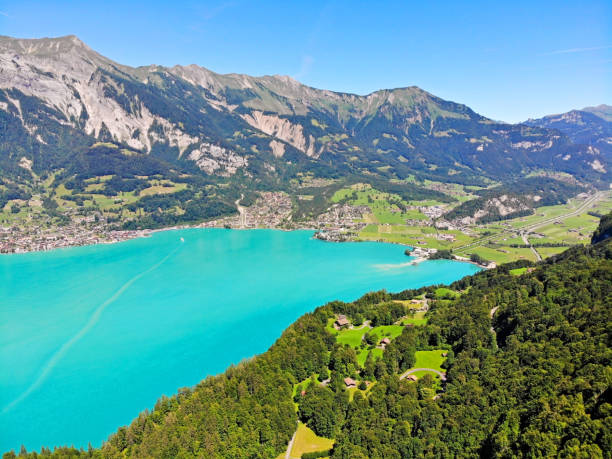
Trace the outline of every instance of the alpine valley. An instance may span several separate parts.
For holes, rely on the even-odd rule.
[[[512,126],[485,118],[462,104],[445,101],[417,87],[382,90],[363,96],[310,88],[287,76],[221,75],[195,65],[168,68],[155,65],[134,68],[118,64],[95,52],[73,35],[59,38],[31,39],[0,37],[0,196],[1,250],[5,252],[35,250],[121,239],[140,234],[138,230],[204,223],[211,226],[308,228],[327,229],[331,239],[379,239],[410,244],[421,240],[433,247],[456,249],[480,236],[478,224],[534,214],[537,207],[565,204],[570,198],[609,188],[611,144],[609,106]],[[427,229],[411,236],[394,227],[395,240],[374,224],[412,224]],[[462,231],[443,239],[429,240],[432,228]]]
[[[33,252],[80,245],[90,246],[42,253],[0,255],[2,396],[3,445],[12,448],[20,439],[39,452],[7,451],[2,459],[27,458],[371,458],[514,457],[611,458],[612,412],[610,326],[612,322],[612,110],[607,104],[513,124],[493,120],[413,86],[357,95],[310,88],[290,77],[218,74],[197,65],[128,67],[100,55],[75,37],[21,39],[1,36],[0,41],[0,253]],[[400,244],[326,244],[313,237],[326,241],[376,241]],[[311,231],[236,231],[232,229],[307,229]],[[94,246],[134,238],[122,244]]]

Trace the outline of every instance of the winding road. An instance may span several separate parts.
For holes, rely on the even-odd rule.
[[[438,375],[442,381],[446,381],[446,373],[441,371],[429,368],[414,368],[408,370],[401,375],[399,379],[401,379],[400,380],[405,378],[409,375],[413,373],[421,371],[425,371],[432,372]]]
[[[535,248],[533,246],[529,241],[526,233],[522,233],[521,231],[521,236],[524,243],[529,246],[529,247],[534,254],[536,258],[537,261],[541,261],[543,259],[542,258]]]
[[[240,228],[245,228],[246,224],[246,213],[244,207],[239,204],[244,197],[243,193],[242,195],[241,193],[241,197],[235,201],[235,204],[237,209],[239,213],[239,222]]]
[[[587,198],[586,200],[575,209],[567,213],[553,217],[547,217],[542,220],[509,230],[487,236],[467,244],[454,248],[453,251],[458,252],[463,251],[470,248],[479,246],[497,239],[500,239],[510,233],[518,233],[527,235],[532,231],[540,227],[556,221],[560,221],[577,215],[583,212],[594,203],[600,200],[606,195],[607,191],[600,191]],[[537,258],[541,259],[538,253]]]

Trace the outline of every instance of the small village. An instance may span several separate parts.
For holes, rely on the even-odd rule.
[[[18,228],[12,228],[0,227],[0,253],[20,253],[50,250],[60,248],[99,244],[105,244],[119,242],[126,240],[150,235],[150,230],[123,231],[107,230],[105,226],[101,224],[90,226],[85,226],[78,224],[70,224],[62,227],[34,228],[25,232]]]

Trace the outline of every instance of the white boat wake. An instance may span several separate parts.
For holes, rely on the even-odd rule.
[[[410,261],[401,263],[393,264],[376,264],[372,265],[373,267],[377,269],[387,271],[385,270],[390,270],[404,268],[410,266],[414,266],[425,260],[418,257]]]
[[[13,408],[26,398],[42,384],[47,378],[53,369],[69,349],[78,341],[89,332],[92,327],[98,322],[100,317],[106,308],[116,300],[133,284],[142,277],[156,269],[160,266],[179,250],[182,247],[179,245],[161,260],[135,276],[129,280],[122,286],[109,298],[96,308],[85,325],[73,336],[62,345],[52,356],[44,366],[36,380],[20,395],[2,409],[1,413],[3,414]]]

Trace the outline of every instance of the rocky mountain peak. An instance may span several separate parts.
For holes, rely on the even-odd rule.
[[[20,55],[27,55],[41,57],[55,57],[76,52],[81,53],[96,53],[75,35],[68,35],[66,36],[52,38],[28,39],[14,38],[6,36],[0,36],[0,50],[3,52],[14,52]]]
[[[444,181],[450,177],[497,177],[501,174],[520,174],[533,169],[547,167],[591,177],[607,173],[607,162],[600,154],[608,144],[576,146],[556,131],[497,123],[480,116],[464,105],[444,100],[416,86],[380,90],[364,96],[309,87],[286,75],[253,76],[241,74],[219,74],[198,65],[166,67],[153,65],[135,68],[118,64],[94,51],[74,35],[56,38],[26,39],[0,37],[0,108],[41,147],[41,151],[57,142],[57,132],[70,128],[91,139],[117,142],[144,153],[162,154],[166,158],[192,161],[209,174],[231,174],[241,168],[253,167],[252,176],[287,166],[309,168],[314,160],[330,174],[330,169],[348,167],[357,174],[371,174],[400,179],[418,173],[427,178]],[[24,107],[34,107],[36,113],[28,113]]]

